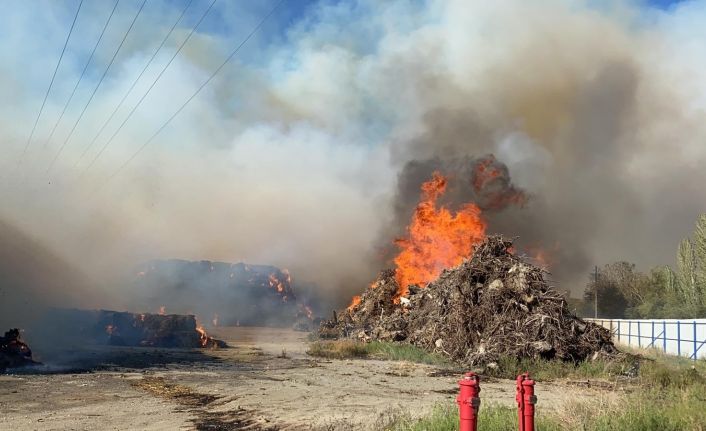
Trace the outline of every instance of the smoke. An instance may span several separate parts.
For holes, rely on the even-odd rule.
[[[72,39],[27,155],[18,164],[73,14],[75,6],[51,2],[41,8],[15,1],[0,18],[1,35],[0,91],[8,101],[0,107],[0,139],[3,149],[0,217],[28,234],[81,274],[99,306],[114,308],[137,306],[124,278],[137,264],[153,259],[173,258],[268,264],[289,269],[296,282],[315,283],[321,298],[339,306],[364,287],[386,263],[377,246],[403,224],[415,181],[404,180],[409,166],[457,163],[491,153],[509,172],[507,184],[528,197],[524,205],[509,205],[502,212],[486,204],[491,230],[519,237],[525,246],[551,249],[555,283],[578,293],[589,267],[620,258],[643,266],[672,262],[676,246],[706,202],[702,113],[706,103],[702,59],[706,53],[702,25],[706,7],[689,1],[663,12],[633,1],[607,6],[587,1],[496,2],[466,1],[359,1],[286,4],[243,50],[166,129],[117,176],[105,182],[200,85],[273,3],[264,1],[245,10],[218,5],[95,165],[81,173],[170,57],[206,5],[190,12],[97,144],[80,157],[178,15],[182,6],[169,2],[149,2],[95,98],[51,171],[47,170],[140,3],[127,1],[118,10],[97,57],[51,142],[44,142],[79,74],[108,12],[101,3],[85,6]],[[36,291],[53,289],[40,282]]]

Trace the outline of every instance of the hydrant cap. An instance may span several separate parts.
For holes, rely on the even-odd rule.
[[[469,373],[464,374],[464,376],[458,383],[462,386],[477,386],[480,379],[479,376],[472,372],[467,372]]]

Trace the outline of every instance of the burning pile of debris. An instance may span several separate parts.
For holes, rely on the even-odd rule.
[[[135,282],[144,298],[141,303],[146,303],[152,306],[165,305],[170,309],[183,310],[190,310],[200,316],[207,316],[220,325],[235,326],[290,326],[303,318],[313,320],[311,309],[295,295],[292,279],[288,270],[268,265],[256,265],[207,261],[189,261],[172,259],[151,261],[137,268]]]
[[[70,336],[91,344],[105,344],[119,346],[190,348],[226,347],[226,344],[207,335],[205,330],[199,325],[194,315],[134,313],[105,310],[55,309],[45,317],[47,322],[60,322],[60,325],[48,324],[44,326],[60,328],[61,334],[56,334],[56,338]]]
[[[19,329],[15,328],[5,332],[4,336],[0,336],[0,372],[4,372],[8,368],[15,368],[35,364],[32,358],[32,352],[28,345],[21,340]]]
[[[595,324],[581,320],[570,312],[564,298],[545,283],[543,270],[527,263],[512,253],[512,242],[498,236],[490,236],[474,247],[472,257],[452,269],[444,270],[438,278],[424,286],[413,285],[401,290],[394,270],[383,271],[373,285],[360,297],[356,297],[350,307],[321,324],[318,335],[323,338],[348,338],[405,342],[442,354],[454,360],[471,365],[490,363],[503,356],[556,359],[576,361],[583,360],[597,354],[611,354],[616,352],[607,330]]]

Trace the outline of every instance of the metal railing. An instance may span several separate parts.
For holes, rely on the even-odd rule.
[[[640,348],[655,348],[661,350],[665,353],[688,357],[694,360],[706,357],[706,319],[651,319],[639,320],[617,319],[594,319],[590,318],[583,320],[591,321],[600,325],[611,331],[614,342]]]

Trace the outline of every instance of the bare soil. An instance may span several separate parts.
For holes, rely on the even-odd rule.
[[[231,348],[200,351],[194,350],[140,348],[110,348],[107,355],[100,349],[100,356],[94,351],[89,373],[46,367],[39,372],[0,376],[0,429],[25,430],[361,430],[377,429],[396,414],[425,415],[436,403],[449,403],[454,400],[461,371],[404,362],[371,360],[328,360],[306,356],[307,333],[279,329],[234,327],[218,329],[212,334],[230,343]],[[567,382],[538,383],[539,409],[560,409],[568,402],[595,397],[612,397],[610,391],[596,387],[578,387]],[[482,381],[482,402],[514,406],[514,382],[507,380]]]

